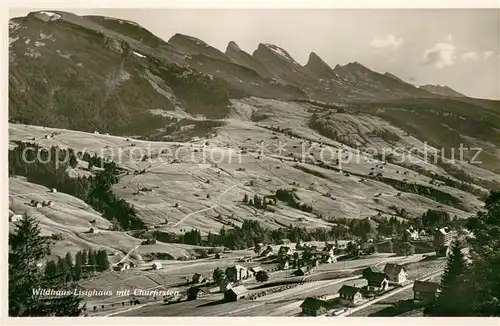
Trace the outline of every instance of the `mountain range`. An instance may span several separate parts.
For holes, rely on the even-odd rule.
[[[378,73],[357,62],[331,67],[318,54],[311,52],[307,63],[302,66],[284,49],[276,45],[261,42],[252,54],[245,52],[234,42],[228,43],[225,53],[194,37],[177,33],[166,42],[135,22],[100,16],[80,16],[67,12],[38,11],[9,20],[9,119],[14,122],[86,131],[100,130],[122,135],[166,135],[165,126],[172,122],[172,117],[180,118],[221,120],[231,116],[233,100],[252,97],[286,101],[321,103],[325,105],[348,105],[360,110],[371,105],[378,108],[388,106],[399,111],[386,117],[388,111],[379,110],[374,112],[416,136],[435,145],[456,143],[465,140],[472,144],[496,143],[499,136],[496,131],[499,102],[469,98],[445,86],[428,85],[417,87],[388,72]],[[456,117],[450,123],[434,119],[436,112],[435,106],[453,107],[455,112],[447,116],[441,114],[442,119]],[[486,165],[496,161],[497,152],[485,150]],[[421,112],[410,120],[401,113],[406,110]]]
[[[241,50],[235,42],[229,42],[225,53],[194,37],[177,33],[166,42],[139,25],[132,22],[100,16],[78,16],[65,12],[40,12],[31,12],[25,17],[14,18],[9,21],[10,89],[11,118],[22,120],[45,121],[48,107],[61,118],[55,125],[65,125],[68,117],[74,113],[84,114],[80,108],[85,107],[83,111],[101,116],[101,108],[106,107],[106,111],[117,111],[122,113],[115,129],[127,129],[131,117],[141,116],[141,107],[148,106],[153,109],[170,110],[179,107],[191,114],[201,114],[210,118],[221,118],[226,116],[228,99],[249,96],[286,100],[299,99],[310,99],[328,102],[412,98],[432,98],[441,93],[425,88],[418,88],[388,74],[379,74],[356,62],[332,68],[315,53],[311,53],[307,64],[303,66],[297,63],[287,51],[275,45],[261,43],[251,55]],[[71,103],[74,94],[81,91],[91,94],[77,103]],[[96,121],[90,121],[89,128],[109,128],[104,117],[103,126]],[[190,96],[196,84],[197,92],[210,95]],[[30,77],[23,73],[29,70],[38,72]],[[140,98],[126,95],[135,92],[141,92]],[[26,83],[34,85],[26,89]]]

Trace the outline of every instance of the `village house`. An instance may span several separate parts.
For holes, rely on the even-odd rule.
[[[388,277],[390,283],[398,284],[402,284],[406,282],[407,280],[407,271],[405,266],[400,264],[391,263],[387,263],[384,268],[384,272]]]
[[[237,261],[242,262],[248,262],[252,261],[252,257],[248,256],[244,257],[242,257]]]
[[[449,246],[451,243],[453,239],[453,232],[448,227],[444,227],[444,228],[437,229],[434,233],[434,238],[433,243],[436,248],[440,247]]]
[[[364,278],[368,281],[367,290],[370,292],[381,292],[387,290],[389,283],[388,276],[383,272],[368,272],[365,274],[363,274]]]
[[[279,259],[278,264],[278,269],[282,270],[286,270],[290,268],[290,261],[288,257],[284,257],[286,258]]]
[[[220,292],[224,292],[232,288],[232,282],[231,282],[227,279],[225,279],[221,281],[219,285],[219,290]]]
[[[154,262],[152,265],[152,269],[154,270],[158,270],[162,268],[162,264],[158,262]]]
[[[204,276],[198,273],[195,273],[192,278],[192,283],[197,284],[195,283],[200,283],[204,281],[205,281],[205,280]]]
[[[293,275],[298,276],[305,276],[310,274],[311,272],[311,268],[306,266],[304,266],[297,269],[297,270],[293,272]]]
[[[439,284],[434,282],[424,281],[420,281],[416,280],[414,283],[413,288],[414,296],[414,300],[418,302],[427,302],[431,301],[435,299],[439,292]]]
[[[247,268],[243,266],[239,265],[235,265],[235,266],[237,273],[237,280],[244,280],[253,277],[253,273]]]
[[[121,262],[113,266],[113,270],[118,271],[124,271],[130,269],[131,265],[129,262]]]
[[[339,296],[339,302],[343,305],[347,306],[351,306],[355,305],[360,302],[363,298],[362,294],[360,289],[356,287],[347,285],[343,285],[338,292]]]
[[[191,286],[187,291],[187,300],[195,300],[201,297],[208,295],[209,293],[205,290],[199,287]]]
[[[330,253],[330,251],[333,255],[335,248],[336,250],[335,244],[329,243],[327,243],[323,249],[323,252],[328,253]]]
[[[278,252],[278,256],[281,257],[288,256],[292,254],[292,251],[290,247],[286,246],[281,246]]]
[[[303,315],[312,316],[317,316],[324,315],[331,306],[331,304],[326,301],[315,298],[309,297],[307,297],[302,303],[300,306]]]
[[[208,244],[208,235],[201,235],[200,238],[200,245],[203,246],[208,246],[209,242]]]
[[[241,285],[230,289],[224,292],[224,301],[229,302],[234,302],[245,298],[248,296],[249,292],[243,285]]]
[[[433,243],[435,248],[436,256],[441,257],[445,257],[449,254],[450,246],[451,243],[453,239],[453,233],[450,229],[449,227],[446,227],[435,230],[434,235]]]
[[[316,245],[310,245],[309,248],[310,250],[314,252],[314,251],[318,251],[318,246]]]
[[[383,273],[382,269],[381,269],[376,266],[370,266],[364,269],[363,268],[362,274],[363,278],[367,279],[365,278],[369,277],[367,275],[371,273]]]
[[[288,239],[282,239],[280,240],[279,240],[278,244],[285,245],[290,244],[290,240]]]
[[[54,206],[54,202],[52,201],[44,201],[43,203],[42,201],[42,206],[45,207],[52,207]]]
[[[321,257],[319,258],[313,257],[315,258],[311,259],[310,265],[312,268],[317,267],[320,265]]]
[[[321,259],[321,262],[324,264],[329,264],[337,262],[337,258],[328,254],[324,254]]]
[[[57,193],[57,189],[56,188],[52,188],[51,191],[53,193]]]
[[[345,251],[347,248],[347,243],[349,242],[344,241],[343,242],[339,242],[338,245],[337,249],[340,251]]]
[[[415,229],[411,228],[405,230],[405,233],[408,238],[408,239],[413,240],[418,240],[419,238],[419,231]]]
[[[269,257],[273,254],[273,250],[271,246],[269,246],[259,255],[262,257]]]
[[[250,270],[254,275],[255,276],[258,272],[263,271],[265,270],[263,268],[259,266],[254,266],[256,267],[251,267]]]
[[[17,222],[23,218],[23,216],[18,214],[15,214],[11,211],[9,211],[9,222]]]

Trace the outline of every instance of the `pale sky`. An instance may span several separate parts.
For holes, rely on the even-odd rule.
[[[416,85],[431,84],[447,85],[468,96],[493,99],[500,99],[500,10],[496,9],[330,9],[315,10],[294,9],[147,9],[74,9],[64,10],[80,15],[101,15],[135,21],[166,41],[176,33],[186,34],[200,39],[224,52],[229,41],[235,41],[240,48],[251,54],[259,43],[272,43],[285,49],[301,64],[305,64],[311,51],[315,52],[332,67],[356,61],[378,72],[390,72]],[[10,8],[10,17],[23,16],[32,10]]]

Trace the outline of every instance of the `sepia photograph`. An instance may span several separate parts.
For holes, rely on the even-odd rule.
[[[500,8],[165,8],[86,8],[60,4],[59,8],[9,5],[8,14],[8,114],[6,150],[8,199],[8,317],[196,317],[500,317]]]

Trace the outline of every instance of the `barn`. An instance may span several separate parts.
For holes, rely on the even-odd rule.
[[[238,301],[248,296],[249,292],[243,285],[241,285],[230,289],[224,292],[224,301],[231,302]]]

